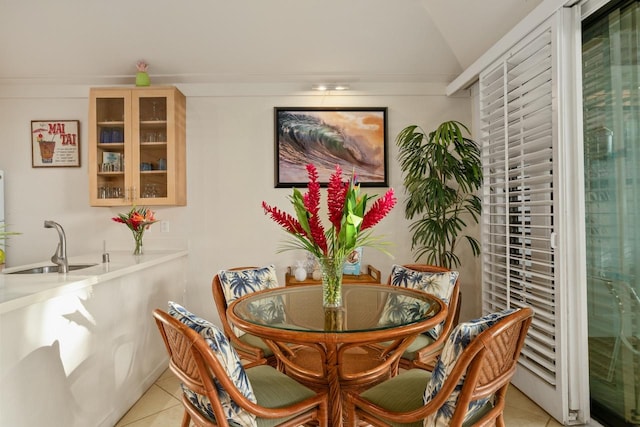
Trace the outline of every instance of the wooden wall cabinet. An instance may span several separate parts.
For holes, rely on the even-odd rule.
[[[90,206],[156,205],[186,205],[186,98],[176,87],[144,87],[140,88],[91,88],[89,102],[89,147]]]

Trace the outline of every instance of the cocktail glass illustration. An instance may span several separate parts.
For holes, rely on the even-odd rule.
[[[37,139],[39,144],[42,162],[43,163],[52,163],[55,146],[55,141],[45,141],[40,133]]]

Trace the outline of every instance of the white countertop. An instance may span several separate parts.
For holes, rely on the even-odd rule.
[[[62,274],[57,273],[35,274],[9,274],[12,272],[34,267],[53,264],[45,261],[37,263],[7,268],[0,273],[0,314],[57,296],[90,286],[182,257],[188,256],[188,251],[184,250],[149,251],[137,257],[126,251],[120,251],[110,252],[110,263],[102,264],[102,254],[91,254],[69,258],[69,264],[89,264],[96,263],[95,266]]]

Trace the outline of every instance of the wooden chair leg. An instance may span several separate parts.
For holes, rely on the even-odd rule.
[[[182,420],[181,427],[189,427],[191,418],[187,410],[185,409]]]

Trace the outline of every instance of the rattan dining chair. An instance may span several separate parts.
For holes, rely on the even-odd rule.
[[[399,362],[399,366],[404,369],[419,368],[431,370],[435,364],[436,360],[442,349],[445,341],[454,327],[458,323],[461,303],[460,283],[457,272],[442,267],[424,264],[409,264],[401,266],[394,265],[387,282],[388,285],[401,286],[422,290],[434,294],[445,302],[448,308],[447,317],[439,327],[426,331],[418,336],[404,352]]]
[[[188,427],[192,421],[197,427],[224,427],[240,425],[244,427],[291,427],[305,425],[327,427],[328,402],[326,393],[315,392],[297,382],[271,366],[265,364],[265,359],[243,366],[239,357],[222,331],[209,322],[189,312],[178,304],[170,302],[168,313],[159,309],[154,310],[153,314],[170,357],[170,370],[181,380],[183,393],[182,402],[185,410],[181,426]]]
[[[238,267],[219,271],[212,280],[212,293],[224,332],[230,340],[237,353],[245,360],[253,362],[265,359],[271,366],[277,366],[277,360],[269,346],[260,338],[240,330],[229,323],[226,314],[228,305],[237,299],[249,293],[278,286],[274,265],[265,267]]]
[[[508,310],[488,315],[476,320],[459,324],[446,341],[442,354],[432,372],[421,369],[411,369],[361,393],[349,393],[346,398],[346,409],[349,420],[348,426],[355,427],[361,423],[368,423],[374,426],[435,427],[486,426],[495,424],[500,427],[504,427],[503,413],[507,388],[514,373],[533,314],[532,308],[525,307],[517,310]]]

